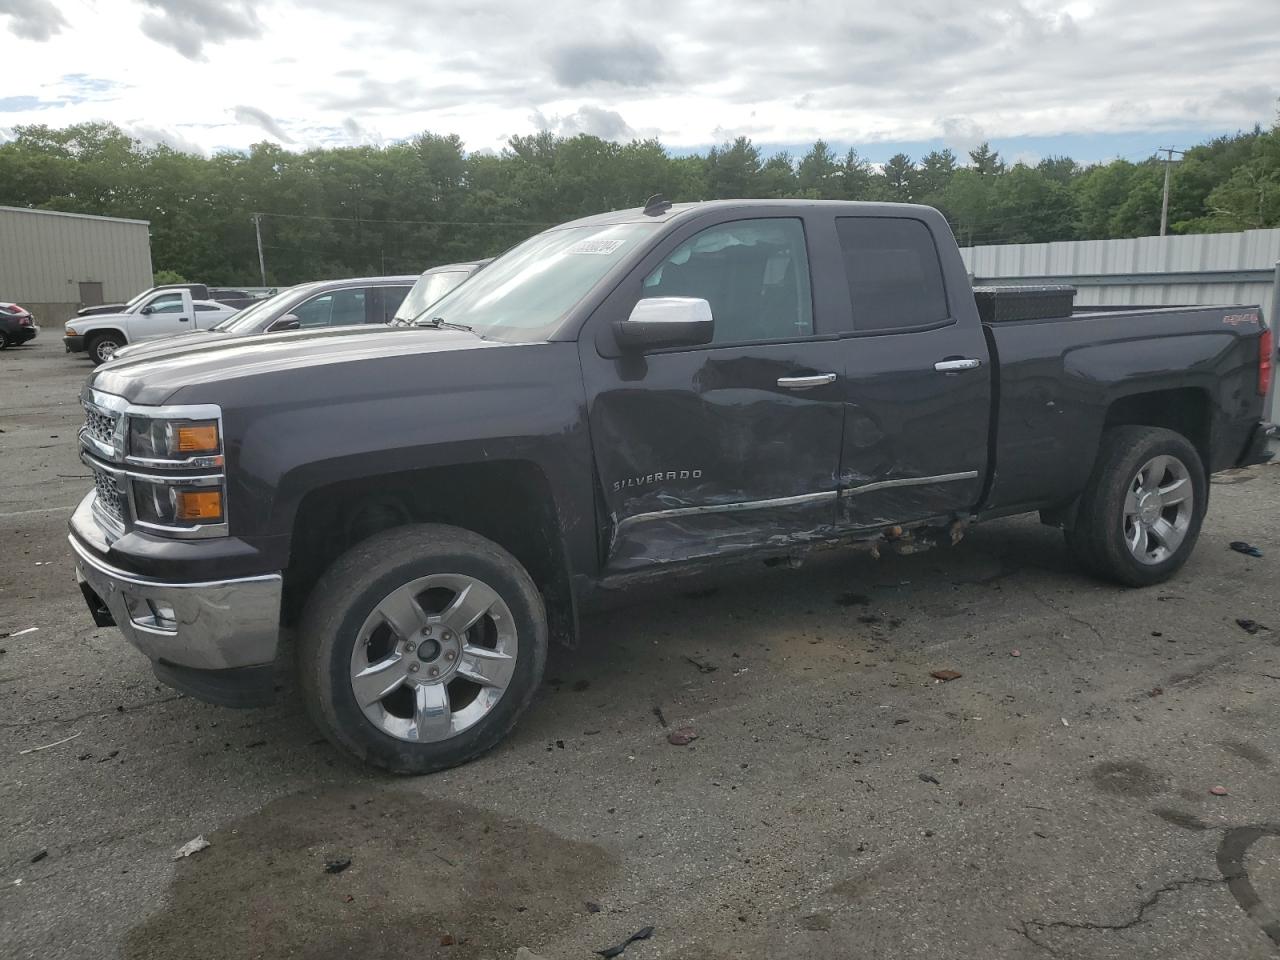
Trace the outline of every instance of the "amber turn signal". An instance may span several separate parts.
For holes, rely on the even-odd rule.
[[[222,515],[222,491],[194,490],[178,490],[177,495],[177,519],[191,521],[220,520]]]
[[[182,425],[177,428],[178,451],[185,453],[216,453],[218,449],[218,431],[216,423],[203,423],[192,425]]]

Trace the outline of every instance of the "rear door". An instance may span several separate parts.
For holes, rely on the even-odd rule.
[[[968,282],[946,223],[935,211],[921,211],[919,217],[896,215],[836,216],[830,226],[843,262],[848,298],[840,347],[845,375],[843,390],[847,405],[841,468],[840,521],[850,527],[872,527],[966,512],[978,502],[987,470],[991,377],[987,349]]]
[[[778,546],[829,535],[834,526],[843,411],[838,342],[823,331],[831,322],[830,312],[814,299],[804,217],[795,215],[734,219],[725,211],[686,225],[658,245],[595,312],[580,338],[592,443],[607,520],[604,565],[606,573],[631,571],[669,562],[742,552],[768,544]],[[640,298],[669,296],[698,297],[710,302],[715,325],[714,343],[624,355],[611,348],[611,323],[627,316]]]
[[[380,286],[368,288],[366,298],[366,322],[371,323],[385,324],[392,319],[411,288],[407,286]]]

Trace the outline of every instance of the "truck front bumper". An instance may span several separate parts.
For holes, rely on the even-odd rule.
[[[127,640],[152,661],[154,671],[162,681],[201,700],[229,706],[254,706],[270,702],[274,693],[275,657],[278,642],[282,579],[279,573],[247,578],[198,582],[170,582],[134,575],[108,564],[76,535],[76,512],[69,541],[75,555],[77,580],[96,624],[102,626],[117,625]]]
[[[66,352],[84,352],[85,348],[85,337],[82,335],[63,336],[63,340]]]

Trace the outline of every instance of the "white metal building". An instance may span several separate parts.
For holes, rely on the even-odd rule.
[[[82,306],[124,301],[152,285],[149,221],[0,206],[0,301],[15,302],[31,310],[40,326],[56,325],[70,318]]]

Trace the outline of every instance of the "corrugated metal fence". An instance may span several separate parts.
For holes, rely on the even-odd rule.
[[[1082,307],[1105,305],[1197,305],[1236,304],[1261,306],[1264,319],[1275,331],[1280,307],[1280,228],[1237,233],[987,246],[961,249],[961,255],[976,284],[1072,283],[1077,289],[1076,305]],[[1270,420],[1280,423],[1280,401],[1274,383],[1271,393]]]

